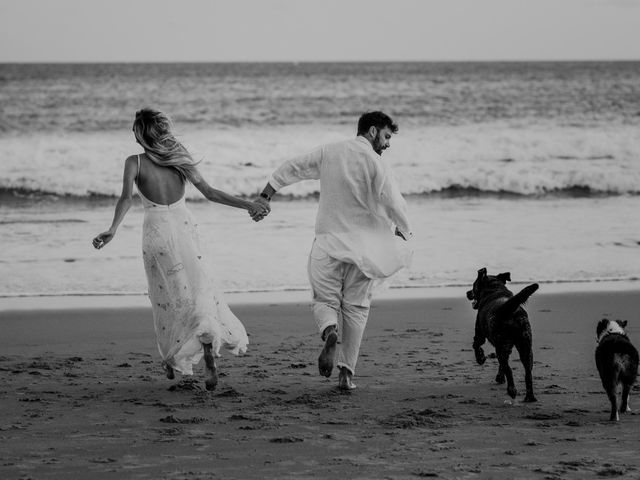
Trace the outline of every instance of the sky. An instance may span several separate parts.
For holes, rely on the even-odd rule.
[[[0,0],[0,62],[128,62],[225,61],[429,61],[554,60],[640,60],[640,0],[229,0]]]

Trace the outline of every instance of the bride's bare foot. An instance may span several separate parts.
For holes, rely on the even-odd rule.
[[[345,367],[340,367],[340,371],[338,381],[338,386],[340,390],[352,390],[356,388],[356,385],[352,381],[353,374]]]
[[[336,328],[335,326],[328,326],[323,333],[325,344],[318,359],[319,373],[323,376],[330,377],[332,372],[336,346],[338,338]]]
[[[206,371],[209,376],[205,381],[205,386],[207,390],[213,390],[217,387],[218,379],[217,371],[214,358],[212,352],[212,343],[203,343],[204,353],[204,358],[206,367]]]
[[[173,368],[167,363],[163,363],[163,368],[164,368],[166,373],[166,377],[171,380],[175,378],[175,374]]]

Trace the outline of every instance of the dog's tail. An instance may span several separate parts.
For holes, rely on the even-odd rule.
[[[524,288],[519,292],[510,298],[496,310],[496,315],[500,317],[507,317],[513,314],[520,306],[526,302],[529,298],[539,287],[538,283],[534,283]]]

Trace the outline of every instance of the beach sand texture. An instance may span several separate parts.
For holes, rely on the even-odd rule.
[[[476,365],[471,347],[475,315],[461,290],[459,298],[386,299],[375,302],[363,344],[354,393],[337,391],[337,372],[328,380],[317,375],[316,357],[322,345],[314,329],[308,303],[231,304],[233,311],[245,322],[251,342],[248,354],[237,358],[226,354],[218,361],[222,375],[216,392],[205,392],[203,364],[190,382],[164,379],[156,347],[149,308],[1,311],[0,401],[0,476],[4,479],[76,478],[179,479],[288,479],[345,478],[356,479],[469,478],[528,479],[602,478],[639,478],[638,444],[640,417],[635,409],[616,424],[608,421],[609,405],[598,378],[594,358],[596,322],[603,316],[629,320],[629,335],[638,345],[640,291],[544,294],[544,284],[527,305],[534,333],[534,385],[538,403],[523,404],[524,378],[515,352],[511,360],[520,395],[512,402],[504,386],[493,383],[498,363],[491,357],[484,366]],[[632,391],[630,406],[635,408],[638,389]]]

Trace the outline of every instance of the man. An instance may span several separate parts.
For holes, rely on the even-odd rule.
[[[307,154],[290,159],[276,169],[260,196],[260,201],[268,204],[275,192],[286,186],[305,179],[320,179],[320,197],[315,229],[315,237],[308,264],[308,271],[313,297],[313,315],[325,343],[318,360],[320,374],[329,378],[335,362],[339,368],[339,389],[350,390],[356,387],[352,380],[369,311],[373,288],[410,262],[412,252],[396,237],[407,240],[411,235],[405,202],[388,166],[381,159],[382,152],[389,148],[391,136],[399,130],[391,118],[382,112],[368,112],[360,117],[356,138],[320,147]],[[339,333],[342,341],[338,345]]]

